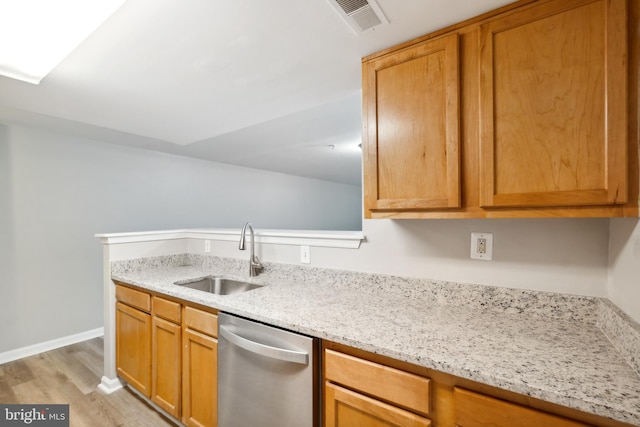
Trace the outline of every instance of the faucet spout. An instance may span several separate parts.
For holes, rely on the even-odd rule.
[[[251,238],[250,247],[249,270],[249,276],[254,277],[258,275],[259,271],[261,271],[264,267],[255,253],[255,237],[254,230],[250,222],[246,222],[243,227],[241,233],[239,245],[239,250],[246,250],[246,232],[248,228]]]

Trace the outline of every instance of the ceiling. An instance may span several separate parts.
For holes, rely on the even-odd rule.
[[[128,0],[108,21],[76,49],[37,86],[0,76],[0,121],[37,127],[103,141],[244,166],[357,185],[361,182],[360,119],[361,57],[512,2],[507,0],[377,0],[390,23],[357,35],[326,0],[263,0],[247,2],[231,0]]]

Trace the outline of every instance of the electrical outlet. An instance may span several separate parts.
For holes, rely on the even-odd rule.
[[[205,253],[210,253],[211,251],[211,241],[209,240],[205,240],[204,245],[204,249]]]
[[[301,263],[305,263],[306,264],[310,263],[310,247],[308,246],[301,246],[301,253],[300,251],[301,257]]]
[[[493,233],[489,233],[471,232],[471,251],[470,255],[472,259],[476,259],[488,261],[492,260]]]

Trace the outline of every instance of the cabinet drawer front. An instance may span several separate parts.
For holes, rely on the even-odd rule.
[[[151,296],[147,293],[116,284],[116,299],[121,302],[144,311],[149,312],[151,311]]]
[[[184,309],[184,326],[201,332],[213,337],[217,337],[218,325],[218,315],[191,307],[186,306]]]
[[[427,427],[431,425],[431,420],[396,407],[376,400],[333,384],[327,383],[325,387],[326,401],[326,409],[325,414],[327,427],[373,426],[402,427]]]
[[[588,425],[533,409],[458,388],[454,388],[455,413],[456,425],[462,427],[483,427],[488,425],[498,427],[529,427],[534,426],[557,427],[588,427]]]
[[[414,411],[426,415],[430,413],[430,380],[426,378],[393,368],[330,350],[325,350],[325,366],[326,380],[337,383]]]
[[[152,299],[153,313],[154,315],[179,324],[181,320],[181,306],[179,303],[165,299],[160,297],[154,296]]]

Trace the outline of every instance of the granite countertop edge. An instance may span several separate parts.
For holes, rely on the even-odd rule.
[[[352,285],[340,282],[352,278],[335,276],[335,281],[292,278],[291,272],[278,276],[277,266],[274,274],[244,279],[265,285],[257,290],[230,296],[218,296],[178,286],[174,282],[218,274],[239,278],[243,276],[236,261],[220,265],[207,265],[199,258],[198,265],[142,264],[129,268],[113,264],[111,278],[137,287],[323,339],[332,341],[542,400],[635,425],[640,425],[640,376],[623,358],[595,324],[595,317],[578,315],[579,320],[551,319],[545,314],[520,320],[522,310],[483,311],[473,307],[455,306],[437,301],[420,301],[424,296],[407,292],[386,296],[382,293],[363,292],[361,284]],[[571,352],[580,347],[579,340],[594,341],[598,349],[593,357],[604,357],[608,364],[613,360],[611,371],[594,379],[590,377],[601,366],[586,359],[575,370],[583,369],[584,381],[592,381],[588,387],[560,387],[566,366],[561,365],[572,356],[559,353],[558,361],[552,359],[511,364],[506,356],[492,360],[491,345],[479,340],[476,344],[480,347],[478,356],[467,354],[476,339],[462,328],[465,319],[473,319],[480,338],[501,346],[514,344],[513,355],[527,355],[536,343],[528,343],[520,349],[517,342],[530,340],[524,327],[542,331],[548,328],[559,331],[554,339],[566,339],[579,347],[558,350]],[[385,319],[376,319],[357,310],[357,305],[367,305],[365,312],[380,314],[384,308],[380,304],[402,308]],[[370,334],[376,320],[386,328],[388,340]],[[404,336],[409,321],[415,329],[411,337]],[[456,324],[459,318],[460,328],[446,332],[447,324]],[[434,323],[438,316],[446,317],[438,328],[427,323]],[[536,370],[536,364],[544,369],[537,376],[525,369]],[[494,323],[506,329],[504,336],[497,332]],[[367,275],[364,281],[379,280],[373,275]],[[348,321],[342,320],[346,312],[350,313]],[[599,299],[594,297],[593,301],[594,311]],[[456,351],[456,343],[460,343],[461,351]],[[570,375],[570,381],[582,382]],[[340,290],[341,298],[337,298],[336,288]],[[629,395],[635,388],[637,396]],[[621,379],[627,382],[620,386]],[[602,384],[593,383],[602,380]]]

